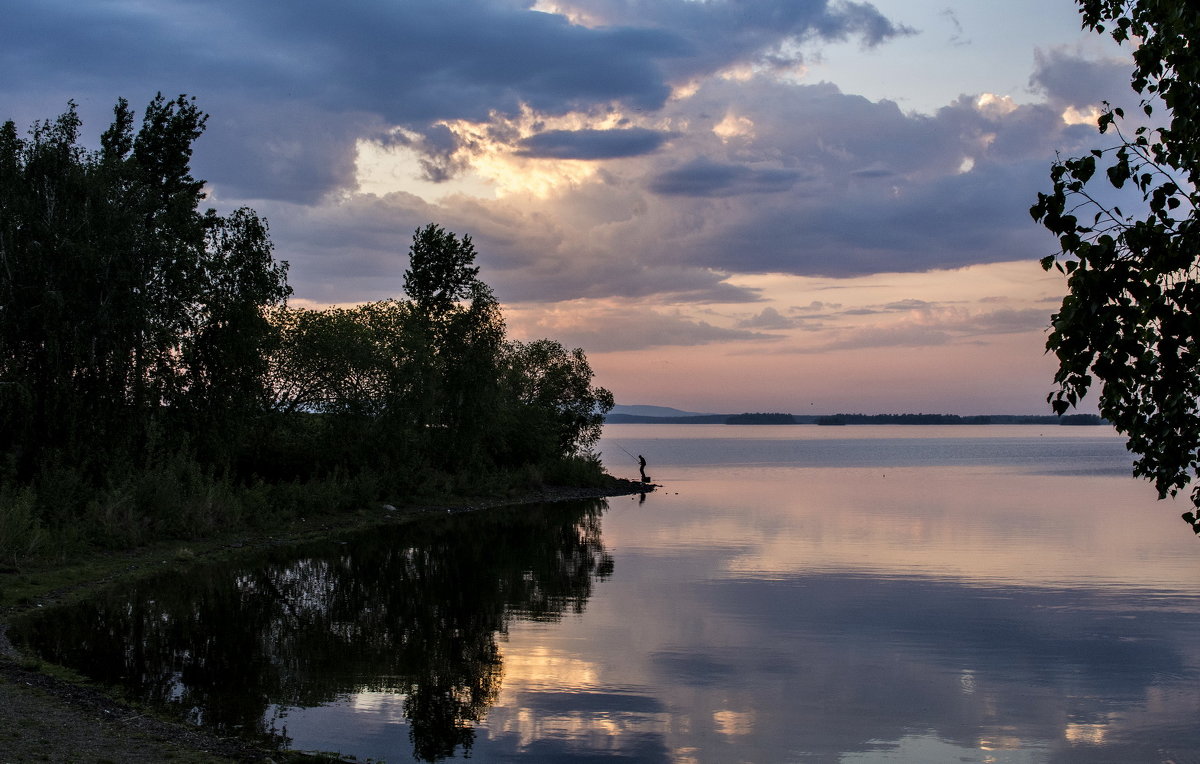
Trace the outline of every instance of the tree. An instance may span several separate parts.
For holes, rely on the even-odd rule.
[[[275,340],[266,357],[271,398],[266,407],[272,414],[257,444],[253,445],[245,461],[258,476],[293,479],[298,476],[326,475],[337,469],[349,475],[368,468],[403,481],[421,437],[411,417],[415,380],[420,376],[410,347],[424,343],[415,321],[413,303],[388,300],[346,308],[336,307],[320,310],[277,306],[266,314],[275,331]]]
[[[225,448],[233,431],[265,395],[262,349],[269,332],[261,310],[287,298],[286,264],[273,261],[266,224],[248,209],[226,216],[200,211],[203,183],[191,176],[192,143],[201,135],[207,118],[188,97],[166,100],[160,94],[147,105],[139,131],[126,101],[120,99],[97,152],[79,146],[81,123],[73,103],[56,120],[39,123],[22,139],[11,120],[0,127],[0,450],[21,478],[28,478],[50,458],[101,472],[112,461],[144,462],[154,443],[181,433],[171,446],[207,444],[212,458]]]
[[[523,428],[540,436],[538,440],[553,453],[574,455],[589,449],[600,437],[605,415],[615,405],[612,393],[601,387],[592,386],[593,372],[582,349],[576,348],[569,351],[557,342],[547,338],[525,343],[513,342],[507,350],[508,384],[511,392],[522,407],[520,418]]]
[[[410,250],[410,266],[404,274],[404,290],[421,311],[432,317],[439,317],[448,314],[455,302],[471,297],[473,288],[480,283],[477,278],[479,267],[472,267],[476,254],[470,235],[464,235],[460,240],[454,233],[446,231],[435,224],[431,223],[415,231]]]
[[[397,335],[403,334],[408,314],[407,305],[391,300],[354,307],[317,310],[279,306],[269,312],[268,317],[278,333],[276,344],[268,355],[269,376],[273,396],[268,408],[281,414],[308,413],[373,417],[381,415],[395,366],[401,360],[388,352]]]
[[[416,423],[431,439],[430,452],[439,455],[441,466],[460,466],[480,462],[498,401],[501,353],[506,332],[502,314],[490,287],[478,279],[479,267],[473,265],[476,254],[470,235],[457,236],[432,223],[416,231],[409,252],[410,266],[404,275],[404,287],[414,306],[417,335],[423,338],[408,349],[420,372],[399,397],[395,395],[393,411],[407,405]]]
[[[1138,125],[1123,130],[1124,112],[1107,104],[1097,123],[1101,133],[1115,135],[1115,145],[1052,164],[1052,192],[1039,195],[1030,215],[1058,237],[1060,252],[1042,259],[1044,269],[1055,267],[1068,276],[1068,293],[1053,320],[1046,348],[1058,356],[1057,389],[1047,399],[1059,415],[1078,403],[1098,379],[1100,383],[1099,410],[1126,437],[1129,450],[1136,455],[1134,474],[1152,480],[1161,498],[1179,493],[1200,474],[1200,221],[1197,217],[1200,177],[1200,55],[1194,42],[1200,39],[1200,7],[1188,0],[1078,0],[1084,26],[1122,43],[1136,43],[1131,85],[1141,97]],[[1200,535],[1200,509],[1182,514]],[[1200,483],[1190,491],[1192,503],[1200,508]]]

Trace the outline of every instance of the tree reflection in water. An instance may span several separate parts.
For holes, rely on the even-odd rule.
[[[614,563],[602,544],[599,517],[607,505],[602,500],[504,509],[466,515],[433,517],[403,526],[372,530],[336,541],[275,550],[238,565],[195,566],[135,582],[78,604],[48,609],[11,626],[10,637],[48,660],[74,668],[94,680],[124,686],[138,700],[170,705],[189,721],[220,733],[265,736],[286,747],[286,708],[322,705],[361,691],[402,694],[415,757],[429,762],[471,750],[475,724],[498,695],[504,670],[497,642],[512,617],[553,622],[567,612],[582,613],[595,581],[611,576]]]

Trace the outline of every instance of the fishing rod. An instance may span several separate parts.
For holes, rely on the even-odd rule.
[[[615,444],[624,452],[631,458],[640,463],[640,459],[626,449],[619,443],[615,441],[610,441]]]

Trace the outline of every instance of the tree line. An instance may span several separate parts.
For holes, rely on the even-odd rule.
[[[287,263],[275,259],[267,222],[246,207],[224,215],[200,208],[206,194],[190,168],[193,142],[203,133],[207,116],[185,95],[172,100],[159,95],[144,110],[140,126],[126,100],[119,100],[97,151],[80,145],[81,120],[73,103],[58,118],[37,123],[23,136],[11,120],[0,126],[0,555],[17,556],[54,533],[126,543],[308,509],[306,502],[354,503],[478,483],[496,477],[595,479],[601,472],[591,450],[613,398],[594,385],[585,353],[546,339],[525,343],[509,340],[497,299],[478,276],[473,243],[432,223],[415,231],[404,276],[405,298],[319,311],[288,306]]]
[[[949,414],[904,413],[900,414],[839,414],[817,417],[815,423],[819,425],[858,425],[862,424],[879,425],[990,425],[1009,424],[1034,425],[1099,426],[1107,423],[1101,417],[1091,414],[1029,416],[1023,415],[978,415],[964,416]]]

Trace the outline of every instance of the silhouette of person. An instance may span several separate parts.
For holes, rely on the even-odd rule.
[[[639,466],[642,482],[649,482],[650,478],[646,474],[645,470],[647,462],[643,456],[639,454],[638,456]]]

